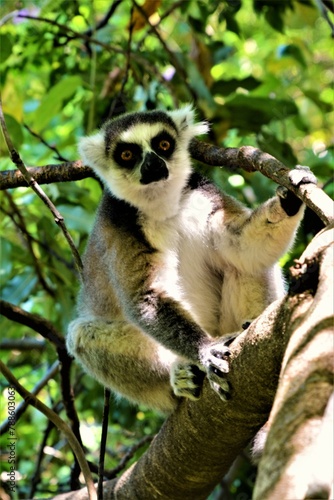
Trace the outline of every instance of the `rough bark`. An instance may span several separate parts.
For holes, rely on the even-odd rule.
[[[84,166],[80,160],[77,161],[46,165],[42,167],[27,167],[33,178],[40,184],[47,184],[55,182],[63,182],[80,180],[89,177],[94,177],[94,173],[90,167]],[[26,187],[29,186],[20,170],[16,169],[14,170],[5,170],[0,173],[0,189],[2,190],[19,187]]]
[[[330,490],[333,480],[333,399],[331,395],[333,391],[334,362],[333,353],[333,309],[334,305],[333,230],[327,230],[314,239],[299,261],[306,265],[297,269],[306,279],[299,281],[303,288],[309,287],[307,294],[295,311],[296,317],[288,326],[288,335],[290,339],[284,357],[279,385],[269,423],[270,429],[263,457],[260,462],[258,475],[254,493],[254,500],[271,500],[317,498],[330,498]],[[294,300],[300,300],[304,294],[296,294]],[[318,283],[314,294],[312,288]]]

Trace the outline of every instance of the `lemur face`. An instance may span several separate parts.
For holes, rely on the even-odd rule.
[[[119,135],[116,141],[110,141],[110,136],[113,132],[113,123],[107,126],[105,133],[106,152],[107,158],[112,158],[115,163],[115,167],[125,171],[125,175],[130,175],[133,181],[137,180],[140,184],[145,185],[155,182],[159,182],[168,179],[170,172],[170,164],[177,145],[177,131],[169,125],[163,124],[153,124],[142,123],[134,125]]]
[[[207,131],[207,123],[194,123],[194,113],[190,106],[171,112],[157,111],[143,112],[126,114],[106,123],[98,134],[81,139],[79,146],[79,151],[84,162],[95,170],[115,196],[137,206],[141,205],[139,198],[151,199],[155,197],[164,196],[169,187],[181,191],[186,183],[191,172],[191,165],[188,150],[188,146],[191,138]]]

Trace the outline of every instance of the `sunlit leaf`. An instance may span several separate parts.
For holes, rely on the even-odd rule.
[[[50,89],[48,93],[44,97],[40,105],[34,114],[34,120],[33,118],[32,128],[38,132],[43,130],[50,121],[62,108],[65,100],[69,99],[76,91],[78,87],[80,87],[82,83],[81,77],[77,76],[71,76],[69,77],[65,77],[58,83]]]
[[[291,57],[295,59],[301,66],[306,67],[306,64],[305,59],[301,50],[297,45],[293,44],[289,44],[285,45],[281,45],[278,49],[278,53],[280,57]]]

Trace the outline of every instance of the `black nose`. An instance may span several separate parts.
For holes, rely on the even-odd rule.
[[[157,155],[153,152],[151,152],[146,154],[144,161],[141,167],[141,176],[140,183],[145,185],[154,182],[159,181],[163,179],[167,179],[169,175],[168,169],[164,160]]]

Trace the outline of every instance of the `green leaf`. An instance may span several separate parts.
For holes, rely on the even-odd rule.
[[[16,148],[19,148],[23,142],[24,139],[23,134],[22,128],[21,126],[14,117],[8,114],[5,114],[5,119],[9,135]]]
[[[2,291],[2,295],[3,299],[16,305],[20,304],[22,302],[29,297],[30,294],[37,282],[36,274],[34,269],[29,269],[21,274],[16,276],[6,284]]]
[[[298,161],[291,147],[288,143],[279,141],[277,137],[271,133],[266,131],[262,130],[257,139],[260,149],[270,154],[279,160],[287,166],[294,167],[298,162]]]
[[[10,37],[6,34],[0,34],[0,64],[6,61],[7,58],[11,55],[12,51],[12,41]]]
[[[224,109],[229,112],[230,126],[232,128],[237,128],[243,132],[249,132],[250,131],[259,132],[264,124],[266,124],[274,120],[283,120],[292,115],[298,115],[298,109],[293,101],[282,99],[273,99],[262,97],[256,97],[237,94],[225,103]]]
[[[284,17],[285,12],[288,8],[293,10],[293,4],[292,0],[281,0],[277,1],[269,0],[253,0],[253,3],[255,12],[263,13],[266,20],[271,27],[277,31],[283,33],[284,29]]]
[[[226,24],[226,29],[239,35],[241,31],[238,23],[233,14],[229,14],[227,12],[225,16]]]
[[[233,79],[215,81],[211,87],[212,94],[217,95],[215,94],[224,95],[229,95],[235,91],[239,87],[243,88],[247,90],[252,90],[258,87],[262,82],[251,76],[243,79],[231,78]]]
[[[188,19],[189,23],[192,27],[197,33],[203,33],[205,29],[205,24],[202,19],[198,19],[190,15],[189,14]]]
[[[279,57],[291,57],[297,61],[301,66],[305,68],[306,67],[306,63],[303,54],[301,50],[297,45],[293,44],[288,44],[286,45],[280,45],[278,49],[278,53]]]
[[[80,206],[75,206],[75,207],[67,205],[61,205],[57,207],[64,218],[66,226],[71,230],[75,230],[84,233],[89,233],[92,227],[95,215],[93,214],[88,214],[86,210]]]
[[[279,32],[283,33],[284,28],[284,24],[281,12],[279,12],[279,10],[275,8],[268,8],[268,9],[265,13],[265,18],[272,28]]]
[[[320,108],[319,109],[323,111],[324,113],[332,111],[333,107],[333,105],[329,103],[325,102],[319,98],[319,94],[317,91],[313,90],[303,90],[304,95]]]
[[[77,89],[82,85],[82,79],[78,76],[72,76],[64,78],[49,90],[49,91],[44,97],[40,105],[34,114],[34,119],[31,127],[37,132],[41,132],[54,116],[58,114],[63,107],[65,99],[67,100],[74,95]]]

